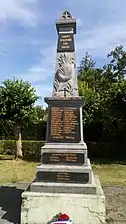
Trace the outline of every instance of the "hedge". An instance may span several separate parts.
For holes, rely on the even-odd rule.
[[[106,158],[113,158],[119,155],[120,155],[120,149],[119,147],[114,145],[113,143],[109,142],[88,142],[87,144],[88,148],[88,152],[89,158],[93,157]],[[34,141],[24,140],[22,141],[23,153],[24,157],[30,157],[28,156],[35,157],[39,157],[41,153],[41,148],[45,143],[45,141]],[[0,143],[0,154],[7,155],[14,155],[15,153],[15,141],[13,140],[1,140]],[[122,154],[123,157],[124,153],[124,151]],[[123,146],[122,148],[124,148]]]
[[[99,158],[112,158],[116,157],[117,152],[115,147],[113,143],[111,142],[89,142],[87,143],[88,151],[89,158],[93,157],[92,158],[96,157]]]
[[[41,152],[41,147],[44,145],[45,141],[31,141],[23,140],[22,143],[23,155],[24,157],[31,156],[37,157],[40,156]],[[16,145],[14,140],[1,140],[0,143],[0,154],[3,155],[14,155],[15,153],[15,149]]]

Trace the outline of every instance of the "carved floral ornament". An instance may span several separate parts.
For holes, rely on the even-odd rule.
[[[73,55],[66,53],[62,53],[58,56],[57,63],[58,67],[55,76],[54,85],[53,96],[55,96],[60,92],[64,92],[64,88],[68,94],[72,96],[76,94],[77,89],[74,85],[73,80],[72,82],[72,78],[74,71],[75,63]]]
[[[72,77],[72,74],[74,66],[74,58],[70,56],[72,55],[67,54],[63,53],[65,54],[60,54],[59,58],[58,59],[58,66],[59,68],[57,69],[56,76],[55,78],[60,82],[65,82],[69,81]]]

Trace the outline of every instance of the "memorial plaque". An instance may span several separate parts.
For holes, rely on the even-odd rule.
[[[43,153],[42,156],[42,163],[45,164],[43,163],[48,164],[60,164],[63,165],[61,164],[65,165],[63,164],[79,165],[83,165],[84,163],[84,154],[80,153],[55,153],[51,152],[53,153]]]
[[[48,182],[65,183],[80,183],[85,184],[89,182],[89,173],[82,173],[66,172],[48,172],[42,171],[37,173],[37,181],[39,182],[43,181],[44,182]]]
[[[48,134],[47,138],[48,142],[68,142],[73,143],[80,142],[81,138],[80,137],[80,109],[75,107],[51,107],[49,108],[48,127]]]
[[[73,34],[59,34],[58,41],[57,52],[74,52],[75,48],[74,50],[74,39]]]

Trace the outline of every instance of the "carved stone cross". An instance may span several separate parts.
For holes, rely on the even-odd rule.
[[[64,90],[64,97],[66,97],[66,92],[67,92],[65,87]]]

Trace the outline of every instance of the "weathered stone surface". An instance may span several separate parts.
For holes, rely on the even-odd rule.
[[[5,224],[19,224],[20,222],[20,212],[21,198],[21,194],[26,190],[29,183],[9,183],[4,185],[0,186],[0,223]],[[103,187],[104,193],[106,197],[106,207],[107,212],[106,217],[106,224],[125,224],[126,222],[126,188],[125,186],[115,187],[117,186],[113,186],[109,187]],[[38,192],[43,192],[40,190],[38,190]],[[45,188],[49,187],[48,184]],[[66,188],[66,192],[63,193],[67,193],[67,189]],[[46,193],[48,192],[46,191],[42,191]],[[89,194],[88,190],[86,194]],[[41,190],[42,186],[40,186]]]
[[[45,224],[56,214],[60,212],[64,212],[68,214],[71,218],[73,222],[74,223],[78,224],[82,223],[91,224],[105,224],[105,197],[101,187],[98,179],[96,179],[97,185],[97,193],[95,194],[69,194],[61,193],[63,194],[57,193],[47,193],[29,192],[25,191],[22,195],[21,220],[21,224],[35,224],[33,223],[41,224]]]
[[[62,151],[60,152],[64,151],[64,153],[71,152],[73,153],[77,151],[81,153],[84,152],[86,155],[87,153],[87,146],[85,142],[80,143],[79,144],[77,143],[45,143],[44,147],[43,145],[41,149],[41,154],[45,152],[58,152]]]
[[[33,192],[54,193],[58,193],[75,194],[96,194],[96,185],[94,181],[92,181],[92,184],[77,184],[71,183],[73,184],[69,183],[52,183],[48,182],[50,183],[40,182],[34,182],[31,184],[30,185],[30,191]]]

